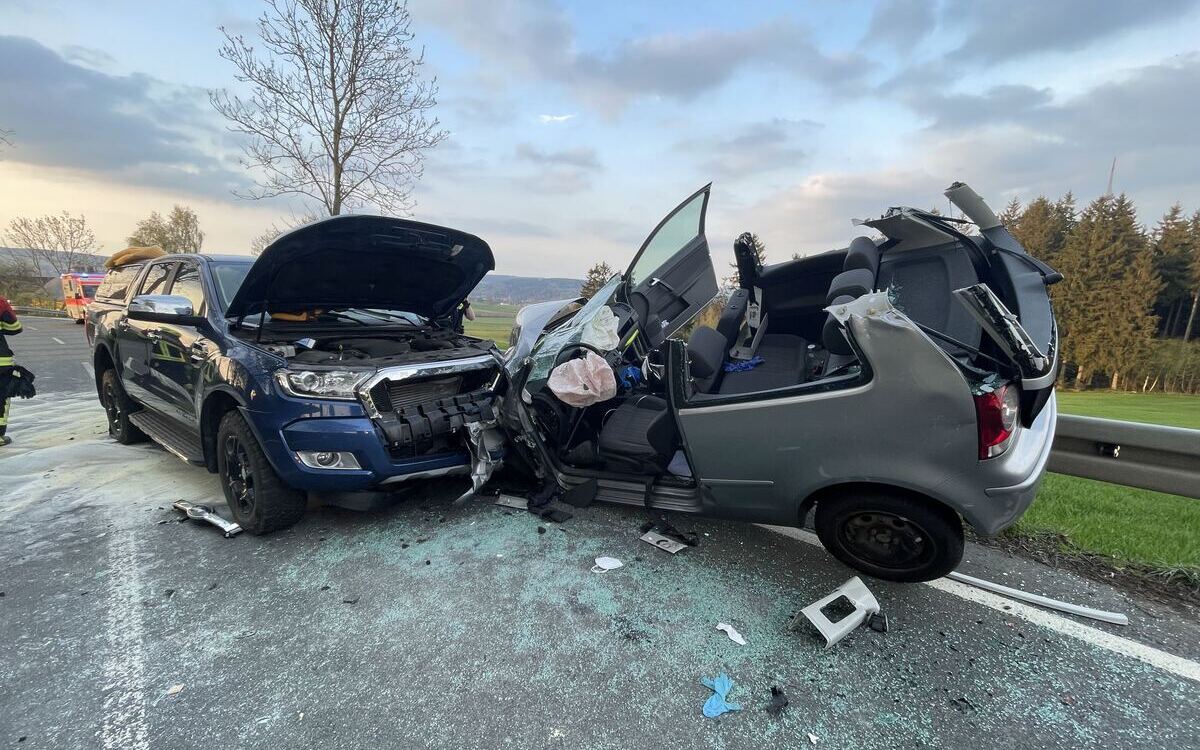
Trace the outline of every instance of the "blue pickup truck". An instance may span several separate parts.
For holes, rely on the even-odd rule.
[[[478,425],[494,423],[493,388],[502,368],[494,343],[460,334],[451,321],[455,310],[495,263],[489,245],[473,235],[420,222],[353,214],[324,219],[281,236],[256,258],[226,255],[170,254],[112,269],[88,309],[86,328],[92,347],[97,390],[113,437],[123,444],[150,438],[181,458],[218,474],[234,519],[252,534],[294,525],[307,509],[306,491],[336,496],[380,488],[412,478],[471,473],[481,460]]]

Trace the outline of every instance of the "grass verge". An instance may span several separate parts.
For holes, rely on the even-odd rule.
[[[1062,413],[1200,429],[1200,396],[1192,395],[1153,393],[1126,393],[1099,391],[1079,391],[1057,390],[1059,408]]]
[[[1023,518],[1000,538],[1002,547],[1005,540],[1018,541],[1018,549],[1051,550],[1072,564],[1066,565],[1104,580],[1103,569],[1122,572],[1136,579],[1153,580],[1160,591],[1174,590],[1181,598],[1194,601],[1200,596],[1200,501],[1182,497],[1056,474],[1047,474],[1037,498]]]

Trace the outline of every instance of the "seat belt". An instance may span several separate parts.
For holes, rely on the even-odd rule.
[[[757,287],[749,289],[750,299],[747,305],[746,318],[746,336],[739,337],[739,342],[749,338],[751,342],[748,347],[740,343],[730,351],[730,359],[748,360],[754,357],[767,327],[768,317],[761,312],[761,289]]]

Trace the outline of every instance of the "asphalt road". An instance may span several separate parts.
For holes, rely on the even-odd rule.
[[[1048,613],[950,585],[896,585],[865,579],[891,620],[886,635],[862,629],[827,651],[812,630],[788,628],[791,615],[845,581],[852,573],[803,539],[752,525],[675,520],[701,533],[701,545],[672,556],[637,540],[642,513],[603,505],[585,509],[560,526],[480,501],[452,509],[458,484],[418,484],[387,509],[366,514],[318,507],[296,528],[267,537],[221,538],[214,528],[174,521],[171,500],[219,500],[215,478],[151,446],[118,446],[107,439],[94,395],[63,393],[26,403],[27,421],[15,420],[14,446],[0,457],[0,743],[22,748],[399,747],[495,748],[772,747],[822,747],[1067,748],[1200,747],[1200,624],[1195,616],[991,550],[970,545],[962,571],[1087,605],[1126,612],[1133,622],[1124,628]],[[709,693],[698,681],[724,671],[743,710],[712,721],[699,712]],[[791,704],[776,718],[763,710],[772,684],[784,687]],[[598,555],[617,556],[625,567],[599,575],[589,570]],[[714,627],[731,622],[749,642],[739,647]]]
[[[39,393],[55,393],[78,392],[94,387],[91,371],[91,355],[84,331],[84,326],[64,318],[21,316],[23,332],[7,339],[18,363],[35,373],[35,385]]]

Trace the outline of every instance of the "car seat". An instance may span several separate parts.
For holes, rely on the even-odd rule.
[[[639,473],[662,473],[673,455],[676,439],[676,427],[667,403],[664,399],[651,395],[631,396],[605,417],[598,439],[598,448],[602,456]]]

